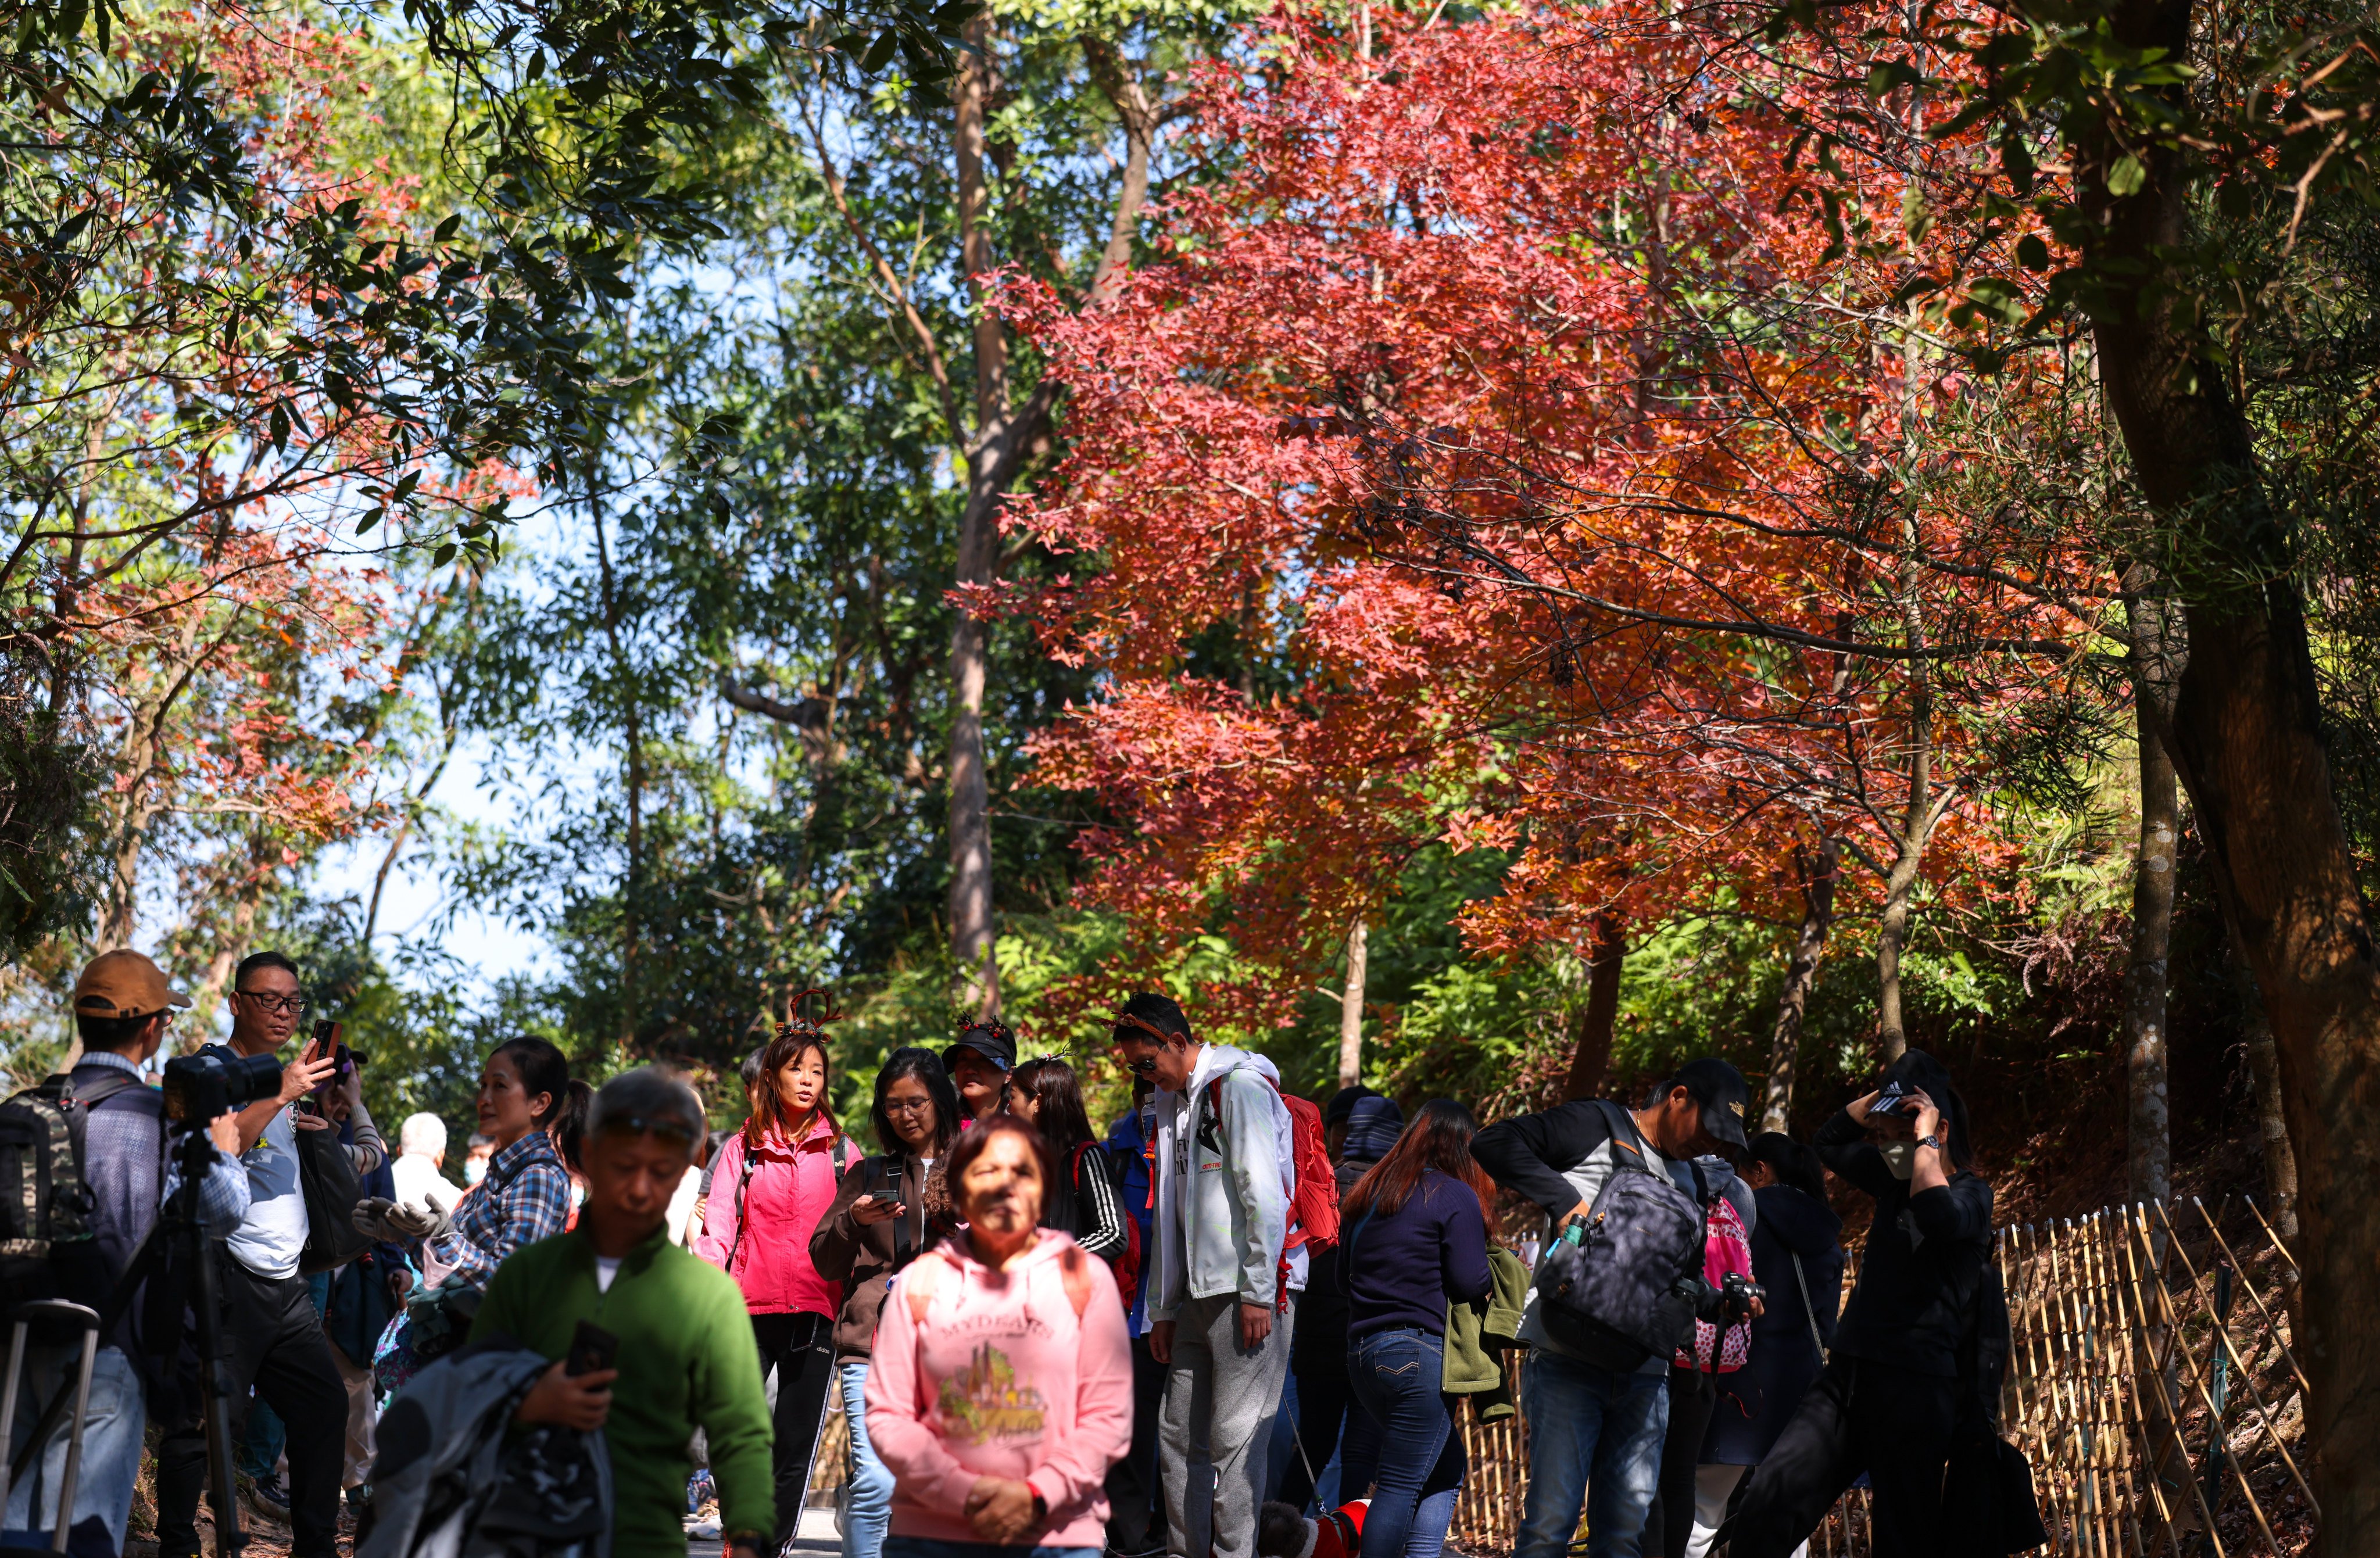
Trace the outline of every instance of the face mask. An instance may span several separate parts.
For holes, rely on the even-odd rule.
[[[463,1166],[463,1176],[468,1186],[475,1187],[481,1183],[486,1175],[486,1160],[475,1157],[467,1159]]]
[[[1896,1178],[1906,1181],[1912,1179],[1913,1173],[1915,1145],[1911,1141],[1889,1141],[1878,1145],[1889,1171]]]

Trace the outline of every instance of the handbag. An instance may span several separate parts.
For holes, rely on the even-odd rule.
[[[353,1212],[364,1195],[360,1178],[337,1129],[295,1129],[301,1190],[309,1223],[308,1235],[299,1257],[299,1272],[308,1274],[331,1270],[354,1261],[373,1247],[373,1237],[353,1227]]]

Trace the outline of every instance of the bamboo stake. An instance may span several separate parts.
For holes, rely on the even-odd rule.
[[[2145,1206],[2139,1206],[2127,1216],[2126,1258],[2136,1298],[2143,1288],[2143,1269],[2153,1262],[2161,1265],[2160,1251],[2148,1234]],[[2204,1534],[2218,1558],[2226,1558],[2216,1519],[2196,1477],[2185,1480],[2205,1523]],[[2161,1368],[2149,1371],[2166,1421],[2179,1425],[2181,1418],[2168,1391]],[[2160,1278],[2152,1284],[2169,1330],[2178,1336],[2179,1324],[2164,1283]],[[2145,1323],[2147,1316],[2146,1298],[2139,1298],[2139,1310]]]
[[[2256,1289],[2255,1284],[2248,1279],[2248,1270],[2218,1230],[2210,1224],[2210,1228],[2226,1259],[2240,1275],[2240,1284],[2266,1322],[2268,1330],[2277,1337],[2277,1329],[2282,1317],[2271,1310]],[[2310,1395],[2310,1383],[2297,1361],[2287,1341],[2279,1341],[2280,1351],[2296,1377],[2300,1389]],[[2199,1210],[2204,1216],[2203,1204]]]
[[[2191,1279],[2192,1293],[2207,1314],[2215,1337],[2230,1356],[2242,1382],[2256,1403],[2265,1436],[2279,1455],[2318,1520],[2321,1509],[2308,1483],[2277,1431],[2276,1416],[2230,1343],[2227,1327],[2214,1316],[2212,1303],[2200,1289],[2200,1276],[2185,1252],[2176,1251]],[[2223,1413],[2215,1407],[2210,1390],[2202,1383],[2202,1372],[2195,1356],[2185,1349],[2183,1356],[2192,1363],[2192,1377],[2207,1408],[2212,1432],[2221,1436]],[[2260,1505],[2237,1460],[2226,1451],[2225,1459],[2238,1477],[2261,1526],[2265,1521]],[[2178,1244],[2178,1238],[2169,1238],[2168,1243]]]

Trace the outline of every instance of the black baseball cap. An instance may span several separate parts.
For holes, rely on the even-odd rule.
[[[942,1052],[945,1069],[954,1073],[957,1060],[963,1053],[972,1052],[991,1060],[1003,1075],[1014,1070],[1016,1061],[1016,1042],[1013,1032],[1003,1023],[994,1021],[973,1023],[962,1030],[953,1043]]]
[[[1745,1079],[1732,1065],[1721,1059],[1707,1057],[1684,1063],[1661,1086],[1663,1097],[1676,1087],[1683,1087],[1702,1105],[1701,1120],[1705,1131],[1718,1141],[1744,1153],[1750,1150],[1744,1125],[1751,1093]]]

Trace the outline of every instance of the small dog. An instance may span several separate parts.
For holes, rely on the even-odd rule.
[[[1260,1506],[1257,1547],[1260,1558],[1355,1558],[1360,1549],[1361,1531],[1370,1500],[1359,1499],[1346,1504],[1316,1520],[1305,1519],[1295,1507],[1281,1502],[1269,1502]]]

